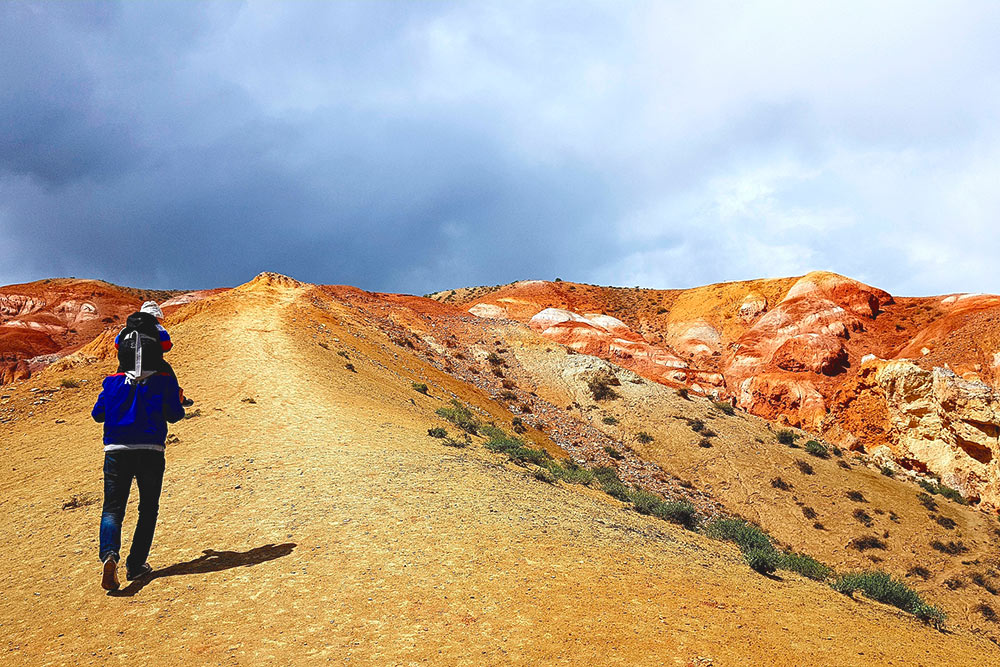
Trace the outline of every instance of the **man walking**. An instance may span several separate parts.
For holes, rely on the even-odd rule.
[[[126,577],[129,581],[148,576],[153,570],[146,561],[151,547],[157,516],[165,463],[164,453],[168,422],[173,423],[183,418],[182,396],[175,376],[154,370],[143,370],[142,359],[144,351],[148,360],[161,356],[160,341],[134,330],[130,335],[130,348],[135,350],[134,359],[122,361],[118,372],[105,378],[101,392],[92,411],[93,420],[104,423],[104,501],[100,532],[99,554],[103,565],[101,586],[106,590],[117,590],[120,585],[117,570],[121,545],[121,529],[133,477],[137,483],[139,494],[138,518],[126,565]]]

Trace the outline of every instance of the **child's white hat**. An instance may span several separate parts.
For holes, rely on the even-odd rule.
[[[158,319],[162,319],[164,317],[162,311],[158,305],[155,301],[147,301],[141,306],[140,312],[147,313],[152,315]]]

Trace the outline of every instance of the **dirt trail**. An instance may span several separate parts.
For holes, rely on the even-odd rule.
[[[891,608],[838,595],[825,586],[787,574],[776,581],[753,574],[732,548],[630,512],[593,490],[545,484],[480,448],[452,450],[425,436],[435,409],[451,390],[470,403],[484,399],[405,353],[387,353],[374,343],[380,334],[337,328],[338,314],[309,308],[308,287],[260,281],[221,296],[168,324],[177,346],[169,358],[195,401],[194,416],[171,429],[165,487],[151,560],[160,576],[107,597],[98,587],[96,541],[101,483],[100,429],[87,414],[106,365],[51,372],[9,390],[19,417],[0,427],[0,549],[6,566],[0,575],[0,661],[9,664],[314,664],[322,661],[358,664],[786,664],[983,664],[999,657],[994,646],[968,633],[939,634]],[[357,372],[346,371],[344,358],[314,342],[318,321],[349,351]],[[30,388],[55,389],[66,376],[88,381],[79,388],[53,391],[50,402],[33,406]],[[428,398],[409,387],[407,367],[426,374],[435,390]],[[135,516],[134,503],[126,518],[126,544]],[[62,509],[75,495],[82,507]]]

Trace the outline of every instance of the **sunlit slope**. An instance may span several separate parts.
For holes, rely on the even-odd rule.
[[[636,383],[637,375],[608,365],[620,379],[613,398],[596,402],[579,370],[593,361],[581,355],[568,355],[563,351],[525,347],[516,349],[520,370],[538,384],[538,395],[573,408],[566,413],[621,443],[621,449],[706,493],[726,511],[756,522],[784,545],[817,558],[840,571],[877,568],[892,573],[948,611],[951,625],[959,624],[997,639],[998,624],[981,607],[999,608],[995,591],[1000,590],[1000,521],[995,516],[936,495],[930,496],[914,482],[888,477],[850,453],[837,450],[827,442],[828,457],[811,456],[804,447],[817,436],[798,430],[793,447],[778,442],[779,428],[737,409],[727,416],[719,405],[697,396],[682,397],[673,390],[651,382]],[[596,466],[616,463],[599,451],[592,458]],[[883,545],[858,549],[864,537],[875,537]]]
[[[4,390],[5,423],[0,424],[0,526],[4,567],[0,580],[0,634],[9,664],[76,663],[312,664],[316,662],[482,664],[526,663],[681,664],[710,657],[717,664],[911,664],[982,663],[997,655],[995,646],[961,628],[944,635],[891,608],[848,598],[789,573],[774,581],[750,571],[733,548],[629,511],[597,491],[544,483],[475,443],[468,449],[446,448],[425,431],[444,424],[433,412],[454,395],[506,428],[512,415],[481,391],[432,367],[358,314],[335,292],[267,275],[231,292],[182,308],[166,322],[177,345],[169,356],[194,404],[191,417],[173,427],[158,531],[151,560],[164,575],[110,597],[99,590],[96,544],[101,478],[100,428],[88,419],[98,384],[113,363],[94,346],[31,380]],[[536,444],[557,448],[536,431],[527,432]],[[428,383],[430,397],[413,391],[414,381]],[[88,381],[75,388],[59,386],[63,380]]]

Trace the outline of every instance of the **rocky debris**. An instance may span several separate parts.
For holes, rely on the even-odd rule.
[[[492,304],[481,303],[473,306],[468,309],[468,312],[479,317],[491,319],[507,319],[507,311],[503,307]]]
[[[826,414],[826,401],[813,382],[807,378],[793,378],[781,373],[763,373],[746,377],[738,387],[737,400],[738,405],[759,416],[785,424],[806,428],[817,428]]]
[[[951,371],[942,368],[924,369],[910,361],[900,360],[878,364],[874,379],[885,398],[890,422],[889,436],[896,460],[920,462],[921,467],[940,477],[943,483],[957,489],[970,500],[978,499],[1000,508],[1000,439],[1000,395],[983,383],[964,380]]]
[[[262,272],[252,280],[234,289],[246,292],[264,289],[295,289],[308,285],[286,275],[274,272]]]
[[[758,292],[751,292],[746,295],[738,310],[739,317],[747,323],[751,323],[768,310],[768,303],[767,298]]]

